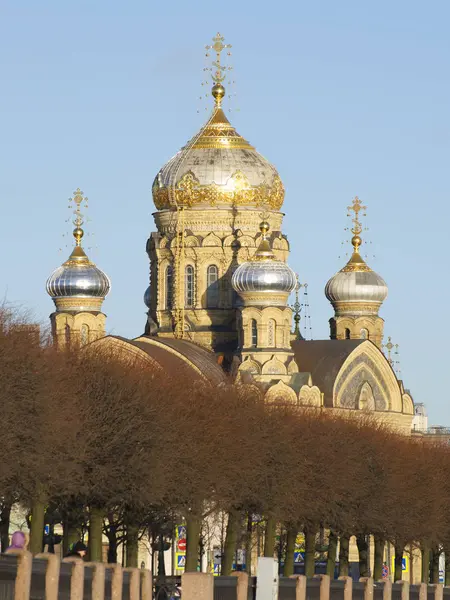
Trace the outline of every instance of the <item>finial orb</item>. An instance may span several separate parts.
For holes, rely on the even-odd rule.
[[[83,238],[84,234],[83,228],[77,227],[73,230],[73,235],[76,239],[80,240]]]
[[[220,104],[221,101],[225,95],[225,89],[223,85],[219,83],[216,83],[212,88],[211,93],[215,100]]]
[[[265,234],[269,231],[270,227],[270,224],[266,221],[265,220],[261,222],[259,228],[260,228],[260,232],[264,235]]]
[[[358,247],[362,244],[362,240],[360,236],[358,235],[354,235],[352,238],[351,242],[355,249],[360,248]]]

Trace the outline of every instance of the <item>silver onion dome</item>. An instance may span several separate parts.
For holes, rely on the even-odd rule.
[[[108,276],[100,269],[88,259],[81,246],[76,246],[68,260],[54,271],[47,280],[46,287],[47,292],[53,299],[58,309],[63,300],[65,302],[60,306],[65,310],[79,310],[81,306],[87,309],[91,304],[93,300],[95,305],[104,299],[109,292],[111,285]],[[73,299],[72,304],[69,299]]]
[[[151,288],[152,287],[148,286],[145,292],[143,297],[144,303],[150,310],[151,307]]]
[[[380,307],[388,295],[388,288],[384,280],[367,265],[359,253],[357,244],[355,250],[346,266],[329,280],[325,287],[325,295],[334,307],[336,313],[340,315],[354,315],[377,314]]]
[[[246,305],[260,305],[285,306],[289,295],[296,287],[296,275],[285,262],[276,260],[266,237],[269,227],[268,223],[264,222],[260,226],[263,238],[259,247],[253,259],[242,264],[237,268],[232,277],[232,286],[235,291],[240,294]]]

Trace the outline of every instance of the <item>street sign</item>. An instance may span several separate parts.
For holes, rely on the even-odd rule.
[[[383,579],[387,579],[389,576],[389,570],[387,565],[385,563],[382,568],[382,577]]]
[[[294,562],[295,564],[302,563],[304,560],[304,556],[302,552],[294,552]]]
[[[213,557],[214,565],[220,565],[222,556],[220,548],[214,548],[213,553],[214,551]]]
[[[184,538],[182,538],[177,541],[178,550],[181,553],[186,552],[187,544],[186,539]]]
[[[177,555],[177,569],[183,569],[185,568],[186,556],[184,555]]]

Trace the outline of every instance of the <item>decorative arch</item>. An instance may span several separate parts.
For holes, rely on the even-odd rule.
[[[287,369],[287,373],[290,375],[295,374],[299,372],[299,369],[297,364],[294,358],[292,358],[288,365]]]
[[[198,237],[193,235],[190,235],[185,237],[184,242],[184,246],[187,247],[199,247],[200,245],[200,241]]]
[[[252,374],[257,375],[261,374],[261,367],[259,363],[249,357],[248,357],[240,364],[239,368],[239,371],[244,371]]]
[[[269,388],[263,400],[268,403],[286,403],[296,405],[298,403],[296,394],[294,390],[283,382],[279,380],[279,382]]]
[[[366,380],[362,385],[360,391],[358,402],[358,409],[366,411],[375,411],[375,401],[372,388]]]
[[[382,352],[371,341],[365,341],[358,345],[343,363],[336,377],[333,388],[333,406],[347,408],[357,408],[362,384],[366,381],[370,384],[375,402],[375,410],[402,412],[403,406],[398,381],[389,363]]]
[[[203,239],[202,246],[203,247],[222,247],[222,241],[217,235],[212,232],[211,232]]]
[[[412,398],[409,394],[405,393],[404,393],[402,397],[403,407],[403,413],[411,415],[415,415],[414,404]]]
[[[303,406],[307,406],[320,407],[323,405],[322,398],[322,394],[317,386],[303,385],[299,392],[299,404]]]
[[[262,369],[262,375],[287,375],[287,370],[285,365],[274,355],[270,360],[263,364]]]

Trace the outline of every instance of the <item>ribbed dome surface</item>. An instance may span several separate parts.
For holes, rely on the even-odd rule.
[[[291,293],[294,289],[296,285],[296,277],[294,273],[287,264],[280,261],[249,261],[242,264],[235,271],[232,278],[232,285],[234,290],[239,293],[246,292]]]
[[[103,298],[110,292],[110,281],[107,275],[90,261],[80,246],[77,246],[68,260],[61,266],[56,269],[48,279],[46,284],[46,288],[49,295],[54,298],[75,297],[88,297]]]

